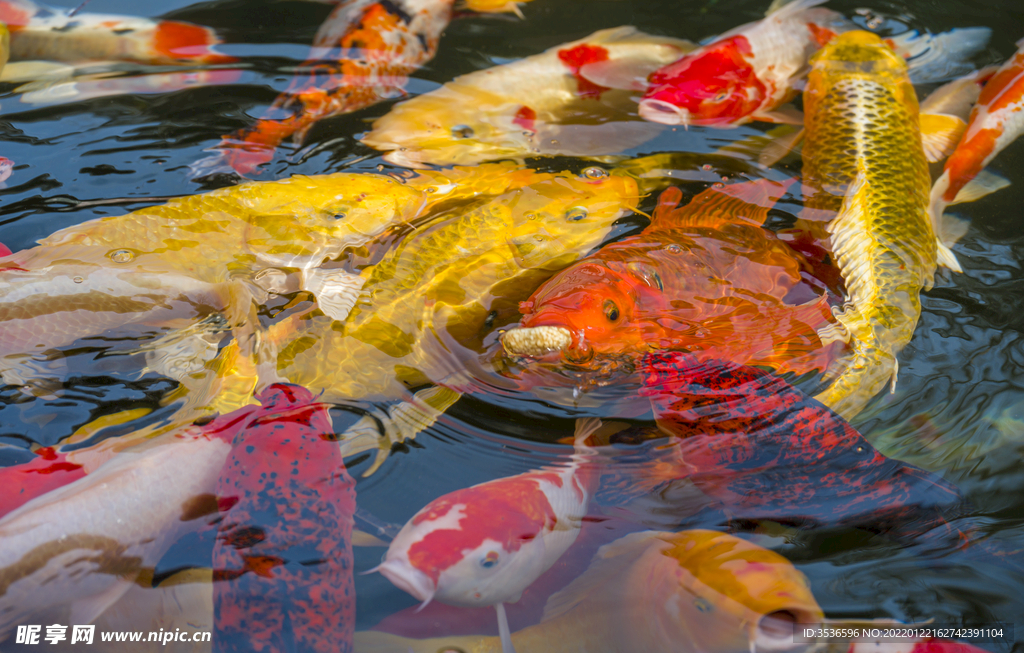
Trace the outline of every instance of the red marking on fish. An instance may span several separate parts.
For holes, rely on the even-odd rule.
[[[11,255],[12,251],[2,243],[0,243],[0,257]],[[15,269],[20,269],[19,267]]]
[[[442,32],[450,19],[451,0],[441,0],[427,9],[405,11],[403,0],[370,3],[339,3],[318,31],[310,59],[302,66],[310,73],[295,78],[256,124],[225,137],[217,147],[221,152],[220,159],[240,174],[248,174],[258,166],[271,160],[277,147],[289,136],[295,135],[301,138],[314,123],[327,117],[352,112],[372,105],[388,97],[403,94],[408,75],[434,56]],[[270,118],[282,113],[293,114],[284,119]]]
[[[609,88],[601,86],[590,81],[580,75],[580,70],[583,66],[608,60],[610,55],[604,47],[587,44],[581,44],[575,47],[558,51],[558,58],[570,71],[577,81],[577,91],[580,96],[586,98],[599,99],[601,94]]]
[[[214,552],[215,648],[219,651],[288,650],[294,648],[319,652],[351,651],[355,619],[355,604],[351,539],[355,503],[354,484],[341,458],[327,410],[306,389],[276,383],[256,396],[263,406],[245,412],[245,421],[233,420],[233,446],[218,484],[217,493],[228,507],[220,524]],[[216,430],[221,435],[227,427],[221,424]]]
[[[207,28],[192,24],[175,21],[160,21],[156,27],[153,44],[154,49],[161,54],[173,59],[206,63],[229,63],[237,61],[236,58],[213,51],[209,48],[219,42],[213,31]]]
[[[557,474],[540,472],[501,479],[450,493],[429,504],[412,519],[413,525],[441,518],[453,510],[461,509],[463,513],[459,520],[457,529],[439,528],[428,533],[419,541],[411,545],[408,551],[409,562],[432,579],[436,584],[441,573],[463,559],[465,551],[474,549],[490,538],[510,553],[519,550],[524,544],[533,540],[547,530],[552,530],[557,522],[557,516],[540,484],[541,479],[550,482],[557,477],[559,487],[562,481]]]
[[[640,394],[650,397],[660,429],[681,439],[679,455],[685,462],[685,474],[705,493],[720,500],[738,518],[790,518],[829,524],[865,526],[904,537],[946,537],[958,541],[962,533],[952,528],[944,517],[947,511],[960,509],[965,501],[957,488],[936,475],[882,455],[840,416],[777,377],[757,369],[680,352],[650,354],[643,360],[644,387]]]
[[[28,25],[35,12],[29,10],[25,7],[15,2],[4,2],[0,1],[0,22],[4,23],[11,32],[16,31]]]
[[[516,113],[511,122],[527,131],[532,132],[536,132],[536,112],[531,108],[527,106],[522,106]]]
[[[837,36],[837,32],[829,28],[816,25],[812,22],[808,22],[807,27],[814,41],[818,48],[821,48],[828,44],[831,40]]]
[[[44,447],[36,451],[38,458],[29,462],[0,469],[0,518],[31,500],[48,492],[63,486],[85,476],[86,472],[82,466],[67,461],[67,454],[59,453],[52,447]]]
[[[730,124],[741,118],[747,117],[762,107],[769,96],[766,86],[759,77],[752,63],[753,54],[748,39],[741,34],[707,46],[707,47],[653,73],[649,79],[650,85],[643,99],[661,101],[686,110],[689,115],[688,124],[712,126]]]
[[[945,164],[945,170],[949,172],[950,178],[950,183],[947,189],[943,194],[943,200],[948,203],[952,202],[963,187],[983,169],[987,161],[994,153],[999,138],[1003,133],[1002,129],[987,128],[978,130],[967,139],[961,142]]]

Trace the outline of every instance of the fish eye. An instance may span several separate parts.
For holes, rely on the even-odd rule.
[[[465,139],[472,138],[475,134],[474,130],[470,126],[463,124],[452,126],[451,131],[452,137],[458,139]]]
[[[567,211],[565,216],[567,220],[574,221],[578,221],[582,220],[587,217],[588,213],[586,209],[582,207],[573,207]]]
[[[717,102],[721,102],[725,100],[730,96],[727,92],[723,91],[723,92],[718,93],[715,97],[713,101]]]
[[[485,568],[492,568],[498,563],[499,557],[499,553],[495,551],[491,551],[486,554],[486,556],[480,560],[480,565]]]
[[[609,321],[614,322],[619,319],[620,314],[617,306],[612,300],[606,300],[603,305],[603,310],[606,317]]]

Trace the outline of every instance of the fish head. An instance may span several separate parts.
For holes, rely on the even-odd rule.
[[[546,535],[560,524],[541,480],[533,477],[537,474],[524,474],[479,485],[450,493],[435,500],[418,512],[402,529],[391,544],[379,571],[400,588],[426,603],[435,598],[448,604],[470,607],[515,601],[526,587],[550,565],[544,550]]]
[[[840,34],[810,58],[811,67],[804,102],[804,113],[811,113],[813,105],[829,95],[833,86],[841,81],[847,84],[852,83],[851,78],[860,78],[885,87],[896,94],[899,101],[908,103],[916,109],[918,102],[909,78],[906,61],[897,54],[876,34],[861,30],[855,30]],[[809,98],[812,106],[806,106]]]
[[[485,161],[506,158],[521,158],[535,153],[535,126],[536,112],[530,108],[493,93],[454,81],[435,91],[398,104],[387,114],[374,122],[371,131],[361,140],[367,145],[386,152],[384,158],[391,163],[408,167],[421,168],[430,165],[474,165]]]
[[[598,167],[586,168],[580,175],[565,173],[552,176],[506,194],[499,201],[507,212],[505,218],[510,227],[507,241],[519,266],[524,269],[544,269],[553,273],[575,262],[581,254],[600,244],[608,234],[615,220],[629,213],[636,206],[639,196],[635,180],[627,175],[610,174]]]
[[[519,327],[503,334],[502,341],[507,353],[545,358],[559,358],[571,364],[583,364],[598,356],[634,351],[642,346],[640,329],[634,323],[634,313],[640,297],[638,280],[620,268],[595,259],[588,259],[561,272],[535,292],[531,298],[519,306],[524,315]]]
[[[824,618],[822,610],[813,597],[808,580],[787,560],[778,554],[731,535],[705,530],[691,530],[672,534],[658,534],[655,538],[664,542],[654,548],[659,552],[650,562],[663,568],[657,588],[652,588],[652,598],[667,598],[665,605],[675,606],[671,611],[659,610],[658,618],[667,633],[677,632],[680,641],[691,640],[696,650],[730,650],[769,653],[801,650],[810,646],[794,639],[793,624],[821,623]]]
[[[649,80],[649,87],[639,105],[639,115],[649,121],[672,125],[730,127],[749,121],[750,117],[770,99],[764,83],[759,79],[752,63],[752,53],[746,37],[738,35],[710,45],[652,74]]]

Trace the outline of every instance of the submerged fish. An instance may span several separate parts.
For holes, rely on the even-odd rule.
[[[310,72],[294,78],[287,90],[279,96],[256,124],[225,137],[214,149],[219,153],[194,165],[193,173],[198,176],[225,170],[244,175],[272,159],[275,149],[288,137],[302,139],[313,124],[328,117],[358,110],[403,94],[408,75],[434,57],[441,34],[450,21],[453,0],[345,0],[338,4],[316,33],[309,59],[303,67]],[[482,11],[513,11],[517,2],[475,1],[467,4]],[[282,119],[277,118],[283,113],[291,115]]]
[[[985,84],[968,120],[968,126],[955,150],[946,162],[944,171],[931,190],[929,211],[937,232],[948,239],[942,217],[945,207],[955,202],[972,199],[1006,184],[1000,179],[984,178],[978,189],[969,186],[998,153],[1015,140],[1024,129],[1024,39],[1017,44],[1019,49],[1014,56],[1002,65],[991,79]]]
[[[675,533],[649,531],[631,534],[600,548],[586,572],[548,600],[542,623],[512,633],[511,640],[519,651],[608,653],[625,651],[726,653],[739,651],[761,653],[803,650],[810,645],[793,641],[792,623],[821,623],[824,615],[810,592],[808,580],[782,556],[730,535],[700,529]],[[459,650],[481,653],[502,651],[498,637],[463,636],[417,640],[372,631],[356,633],[356,649],[368,653],[396,653]]]
[[[826,293],[818,297],[802,278],[802,256],[761,226],[773,204],[783,195],[788,184],[762,180],[706,189],[683,208],[676,208],[682,193],[674,187],[664,191],[650,226],[642,233],[611,244],[550,279],[519,307],[524,315],[519,326],[504,333],[501,340],[507,354],[559,361],[577,368],[618,360],[630,370],[646,351],[681,348],[743,363],[767,365],[800,373],[827,367],[830,356],[828,329],[834,322]]]
[[[731,30],[672,64],[649,75],[649,84],[639,106],[640,115],[651,121],[668,124],[731,127],[753,120],[800,124],[802,120],[798,112],[782,106],[798,92],[811,55],[837,35],[856,28],[855,24],[834,11],[818,7],[826,0],[797,0],[787,3],[774,2],[766,18]],[[914,69],[914,83],[937,81],[967,72],[972,67],[964,61],[986,45],[991,30],[985,28],[965,28],[938,35],[908,32],[886,40]]]
[[[425,605],[435,598],[445,603],[465,607],[496,606],[503,653],[512,653],[509,627],[503,603],[519,601],[523,591],[558,560],[576,539],[589,503],[592,476],[585,467],[585,446],[567,466],[542,469],[491,481],[447,494],[429,503],[406,524],[391,543],[383,562],[377,569],[398,587],[410,593]],[[585,428],[576,435],[579,442],[585,441],[590,432]]]
[[[15,60],[38,59],[57,61],[114,60],[156,64],[172,64],[184,62],[211,63],[228,63],[236,60],[211,48],[221,42],[211,29],[178,21],[159,21],[138,17],[89,13],[43,7],[28,0],[1,0],[0,5],[0,21],[6,24],[11,33],[11,55]]]
[[[932,285],[937,261],[959,269],[952,253],[938,241],[927,212],[930,177],[921,138],[917,99],[908,77],[906,63],[872,33],[855,31],[840,35],[814,56],[804,97],[806,134],[803,152],[803,183],[815,190],[805,205],[839,213],[829,226],[832,247],[849,294],[843,310],[836,315],[851,336],[852,355],[842,371],[817,398],[846,418],[854,416],[897,373],[897,355],[911,338],[920,313],[919,291]]]
[[[514,62],[459,76],[440,88],[396,105],[384,116],[374,122],[372,131],[362,138],[365,144],[387,152],[384,159],[395,164],[409,166],[469,164],[506,157],[521,158],[540,154],[586,156],[612,154],[637,145],[652,137],[659,129],[636,119],[634,92],[614,90],[591,83],[584,76],[585,71],[626,62],[642,76],[693,48],[689,42],[643,34],[629,27],[598,31],[583,39],[561,45]]]
[[[266,413],[236,432],[215,492],[222,514],[213,554],[216,651],[293,650],[351,653],[355,619],[352,536],[355,501],[354,483],[345,468],[327,409],[307,390],[294,386],[272,385],[257,396]]]
[[[174,365],[185,367],[171,375],[180,380],[190,373],[189,349],[208,350],[206,340],[228,326],[247,334],[256,324],[253,301],[260,303],[270,293],[306,289],[314,294],[323,313],[342,320],[352,306],[350,290],[358,279],[347,272],[322,267],[348,247],[363,245],[390,227],[406,225],[427,215],[437,205],[501,192],[531,177],[512,164],[493,164],[486,166],[420,173],[402,180],[379,174],[345,173],[248,184],[175,200],[122,216],[97,219],[64,229],[40,241],[39,246],[0,259],[0,275],[5,283],[0,293],[0,357],[6,383],[25,384],[34,372],[31,362],[22,360],[34,353],[68,344],[81,337],[132,324],[162,326],[177,318],[187,319],[222,314],[224,318],[175,345],[184,351]]]
[[[591,167],[581,174],[529,172],[529,181],[503,194],[486,199],[471,208],[463,207],[409,234],[377,263],[367,266],[360,275],[361,298],[344,324],[314,313],[283,321],[270,329],[265,342],[276,347],[277,373],[282,378],[324,394],[325,399],[395,400],[408,396],[408,389],[433,384],[445,384],[420,390],[412,403],[402,403],[381,418],[390,436],[380,443],[376,417],[367,417],[358,427],[368,438],[344,443],[354,451],[379,447],[378,465],[390,449],[392,438],[403,439],[423,429],[457,399],[462,369],[446,341],[453,338],[455,347],[483,350],[477,344],[493,327],[498,313],[511,314],[515,305],[548,276],[571,263],[602,241],[616,219],[629,213],[639,201],[635,179]]]
[[[694,354],[679,352],[650,353],[643,362],[644,387],[640,394],[650,397],[660,431],[681,439],[672,454],[674,470],[661,468],[661,475],[688,479],[739,519],[776,519],[821,525],[843,525],[867,528],[914,542],[932,538],[957,547],[967,539],[946,518],[957,515],[966,502],[957,488],[936,475],[881,454],[842,418],[784,381],[761,370],[724,361],[702,360]]]

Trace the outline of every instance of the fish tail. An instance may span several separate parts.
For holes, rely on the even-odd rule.
[[[815,396],[816,400],[829,407],[846,419],[851,419],[887,384],[894,380],[897,368],[897,359],[890,349],[880,346],[873,336],[864,337],[864,331],[871,328],[861,316],[852,319],[840,313],[839,319],[853,335],[852,339],[853,351],[846,360],[838,377],[831,383],[827,389]]]

